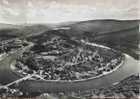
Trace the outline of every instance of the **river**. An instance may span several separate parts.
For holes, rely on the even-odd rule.
[[[87,81],[70,82],[61,82],[45,81],[47,82],[43,81],[25,81],[25,82],[21,84],[24,91],[33,92],[58,92],[63,91],[61,92],[75,91],[91,89],[96,88],[106,87],[112,85],[114,83],[119,82],[125,78],[133,74],[138,73],[139,73],[140,70],[139,65],[139,61],[138,61],[134,59],[128,55],[125,54],[125,59],[123,65],[115,71],[107,75],[103,76],[99,78],[86,80]],[[24,87],[25,86],[27,87]]]
[[[114,83],[119,82],[125,78],[133,74],[138,73],[139,73],[140,69],[139,64],[140,66],[140,61],[138,61],[134,59],[130,56],[125,54],[125,59],[123,65],[121,66],[115,71],[107,75],[105,75],[101,77],[93,79],[86,80],[86,81],[68,82],[50,81],[34,81],[30,80],[24,81],[23,82],[19,84],[19,87],[23,90],[21,91],[33,93],[39,92],[43,93],[48,92],[62,92],[75,91],[91,89],[96,88],[106,87],[112,85]],[[10,68],[11,62],[13,62],[20,52],[19,50],[19,53],[13,53],[8,57],[5,58],[1,60],[0,65],[0,83],[5,84],[9,83],[16,80],[20,78],[20,77],[13,73],[13,72]]]

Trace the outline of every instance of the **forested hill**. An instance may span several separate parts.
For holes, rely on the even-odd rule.
[[[129,54],[130,55],[137,59],[139,58],[139,47],[138,49],[140,35],[139,34],[139,21],[134,20],[132,21],[125,21],[107,20],[88,20],[90,21],[75,22],[63,23],[55,25],[42,24],[28,25],[9,25],[1,24],[0,27],[0,40],[8,39],[18,37],[29,37],[36,36],[40,35],[44,33],[52,32],[60,33],[61,35],[65,35],[69,37],[69,38],[82,39],[88,40],[91,42],[93,42],[105,45],[122,51]]]

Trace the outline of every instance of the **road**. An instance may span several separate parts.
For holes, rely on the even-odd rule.
[[[137,73],[139,73],[140,69],[138,66],[139,64],[140,63],[131,57],[125,54],[125,59],[123,65],[115,71],[107,75],[105,75],[99,78],[86,80],[86,81],[69,82],[51,81],[34,81],[30,80],[22,82],[19,86],[22,90],[22,91],[31,93],[42,92],[40,93],[49,92],[62,92],[75,91],[91,89],[96,88],[105,87],[109,86],[114,83],[118,82],[131,75]],[[11,63],[11,62],[15,61],[15,60],[21,52],[22,51],[17,51],[19,52],[12,53],[7,57],[2,60],[1,59],[0,66],[0,83],[5,84],[9,83],[16,80],[20,78],[19,76],[14,73],[13,72],[10,67]],[[26,50],[28,48],[27,46]]]
[[[139,63],[131,57],[127,55],[125,55],[125,60],[123,65],[115,71],[107,75],[103,76],[99,78],[86,80],[87,81],[70,82],[63,82],[55,81],[57,82],[51,81],[25,81],[25,82],[21,84],[21,87],[23,91],[28,92],[26,91],[33,93],[40,92],[44,93],[42,92],[62,92],[75,91],[91,89],[96,88],[105,87],[109,86],[114,83],[118,82],[131,75],[137,73],[139,73],[140,69],[138,66]]]

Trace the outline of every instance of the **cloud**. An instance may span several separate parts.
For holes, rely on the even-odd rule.
[[[119,1],[110,0],[106,2],[105,2],[101,0],[95,0],[96,2],[91,1],[92,0],[87,0],[87,2],[89,2],[84,4],[84,1],[80,3],[79,1],[75,1],[75,2],[72,0],[69,5],[68,2],[70,1],[60,1],[58,0],[58,2],[54,1],[42,0],[37,1],[35,0],[29,0],[25,3],[26,2],[22,2],[20,3],[19,1],[12,3],[7,0],[2,0],[3,2],[0,7],[0,22],[5,22],[18,24],[23,23],[55,23],[73,21],[82,21],[86,20],[105,19],[118,19],[122,20],[131,19],[140,19],[139,12],[140,14],[139,7],[135,5],[137,5],[137,0],[134,0],[133,2],[129,0],[124,0],[124,5],[122,5],[122,1],[119,0]],[[90,2],[92,3],[90,5],[89,1]]]

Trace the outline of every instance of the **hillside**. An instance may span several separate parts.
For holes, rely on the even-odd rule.
[[[87,39],[91,42],[93,42],[101,44],[120,50],[129,54],[137,59],[139,58],[139,55],[137,54],[139,41],[139,22],[134,20],[135,21],[126,21],[108,20],[91,20],[87,21],[75,22],[70,22],[58,24],[43,24],[17,25],[9,25],[1,24],[0,34],[0,38],[5,38],[5,40],[8,36],[8,38],[19,37],[25,38],[30,36],[31,37],[36,35],[37,36],[44,33],[51,32],[56,32],[69,37],[70,38],[83,39]],[[69,28],[70,29],[65,29],[65,28]],[[5,28],[2,28],[3,27]]]

